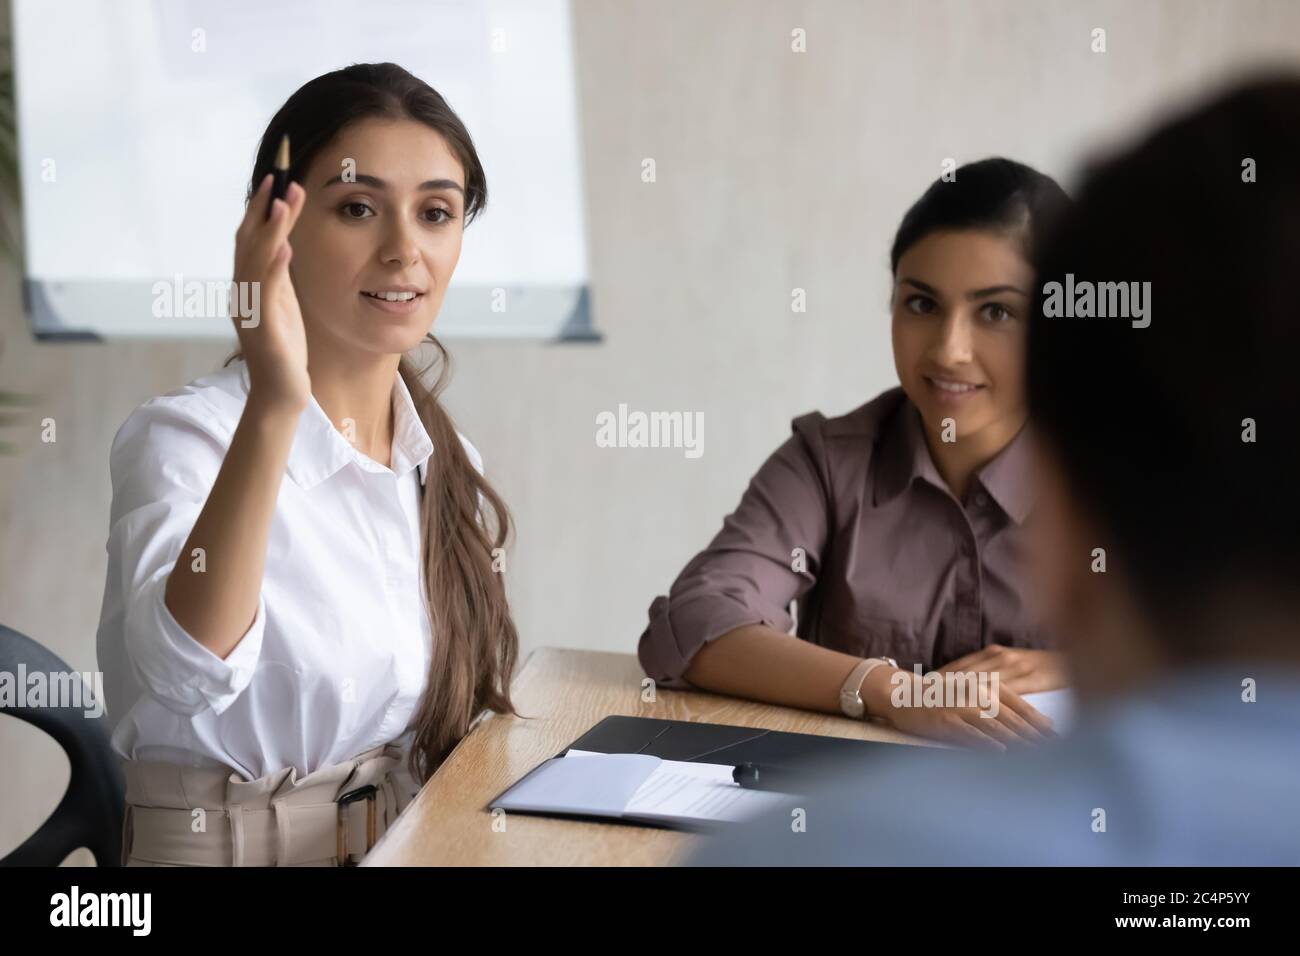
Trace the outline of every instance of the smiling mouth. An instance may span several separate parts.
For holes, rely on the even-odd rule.
[[[382,301],[397,302],[411,301],[424,295],[422,292],[399,291],[387,291],[371,292],[362,290],[362,295]]]
[[[928,376],[923,376],[926,382],[933,387],[946,394],[955,395],[963,395],[972,393],[986,387],[982,384],[977,384],[944,379],[938,379]]]

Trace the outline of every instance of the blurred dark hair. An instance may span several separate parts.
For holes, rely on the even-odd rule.
[[[987,230],[1020,234],[1029,256],[1043,230],[1060,218],[1070,199],[1054,179],[1023,164],[1004,158],[990,158],[958,167],[953,181],[936,180],[905,214],[895,236],[891,251],[891,271],[896,274],[900,257],[913,245],[933,232],[945,230]]]
[[[1087,172],[1075,206],[1036,257],[1037,289],[1027,348],[1027,387],[1032,419],[1059,462],[1075,497],[1099,525],[1097,546],[1106,548],[1109,569],[1120,568],[1145,609],[1169,634],[1195,630],[1198,610],[1260,594],[1286,607],[1300,585],[1300,496],[1295,485],[1300,409],[1300,76],[1252,81],[1165,124],[1138,145]],[[1069,273],[1078,281],[1151,281],[1150,327],[1135,328],[1124,318],[1044,318],[1042,286]],[[1256,422],[1256,442],[1242,441],[1247,417]],[[1243,163],[1256,163],[1258,181],[1244,182]],[[1189,653],[1200,638],[1179,635]]]

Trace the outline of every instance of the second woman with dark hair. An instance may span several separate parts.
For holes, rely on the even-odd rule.
[[[235,321],[240,349],[224,369],[138,407],[117,433],[112,450],[113,501],[108,574],[98,640],[115,748],[125,759],[128,807],[123,857],[131,864],[240,865],[342,864],[359,859],[485,708],[506,713],[518,641],[495,560],[509,533],[509,512],[484,477],[478,453],[457,431],[437,399],[446,374],[446,354],[430,333],[460,255],[463,231],[486,201],[485,177],[467,130],[438,93],[398,66],[356,65],[316,78],[291,95],[264,132],[236,240],[234,280],[260,288],[260,315]],[[288,194],[270,203],[271,163],[284,133],[293,147]],[[423,343],[432,344],[444,360],[438,381],[429,389],[409,356]]]
[[[1055,181],[1019,163],[992,158],[957,169],[955,181],[937,181],[906,214],[893,245],[892,335],[900,385],[846,415],[828,419],[816,412],[793,421],[793,436],[766,461],[712,543],[685,567],[666,596],[654,600],[638,652],[647,675],[670,686],[687,685],[788,706],[887,720],[903,732],[996,749],[1050,735],[1050,723],[1019,695],[1064,686],[1061,659],[1033,617],[1024,586],[1025,523],[1032,509],[1023,354],[1033,275],[1029,257],[1039,228],[1069,202]],[[999,673],[997,717],[987,720],[976,706],[893,707],[894,690],[907,688],[917,666],[927,672],[938,669]]]

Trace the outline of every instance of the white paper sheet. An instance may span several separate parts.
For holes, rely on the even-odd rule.
[[[734,767],[730,765],[666,760],[661,760],[655,769],[636,790],[626,805],[625,815],[658,820],[704,822],[737,822],[790,799],[786,795],[741,787],[732,778]],[[608,759],[611,755],[569,749],[566,759]]]

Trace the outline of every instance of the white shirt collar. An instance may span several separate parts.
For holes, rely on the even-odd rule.
[[[292,481],[307,490],[328,478],[352,461],[365,471],[381,471],[385,468],[356,449],[332,423],[313,395],[300,418],[287,466],[287,471]],[[392,390],[394,429],[390,470],[400,479],[413,468],[417,468],[421,485],[425,484],[428,459],[434,446],[416,410],[412,396],[402,376],[398,372]],[[249,388],[247,365],[240,359],[240,377],[246,395]]]

